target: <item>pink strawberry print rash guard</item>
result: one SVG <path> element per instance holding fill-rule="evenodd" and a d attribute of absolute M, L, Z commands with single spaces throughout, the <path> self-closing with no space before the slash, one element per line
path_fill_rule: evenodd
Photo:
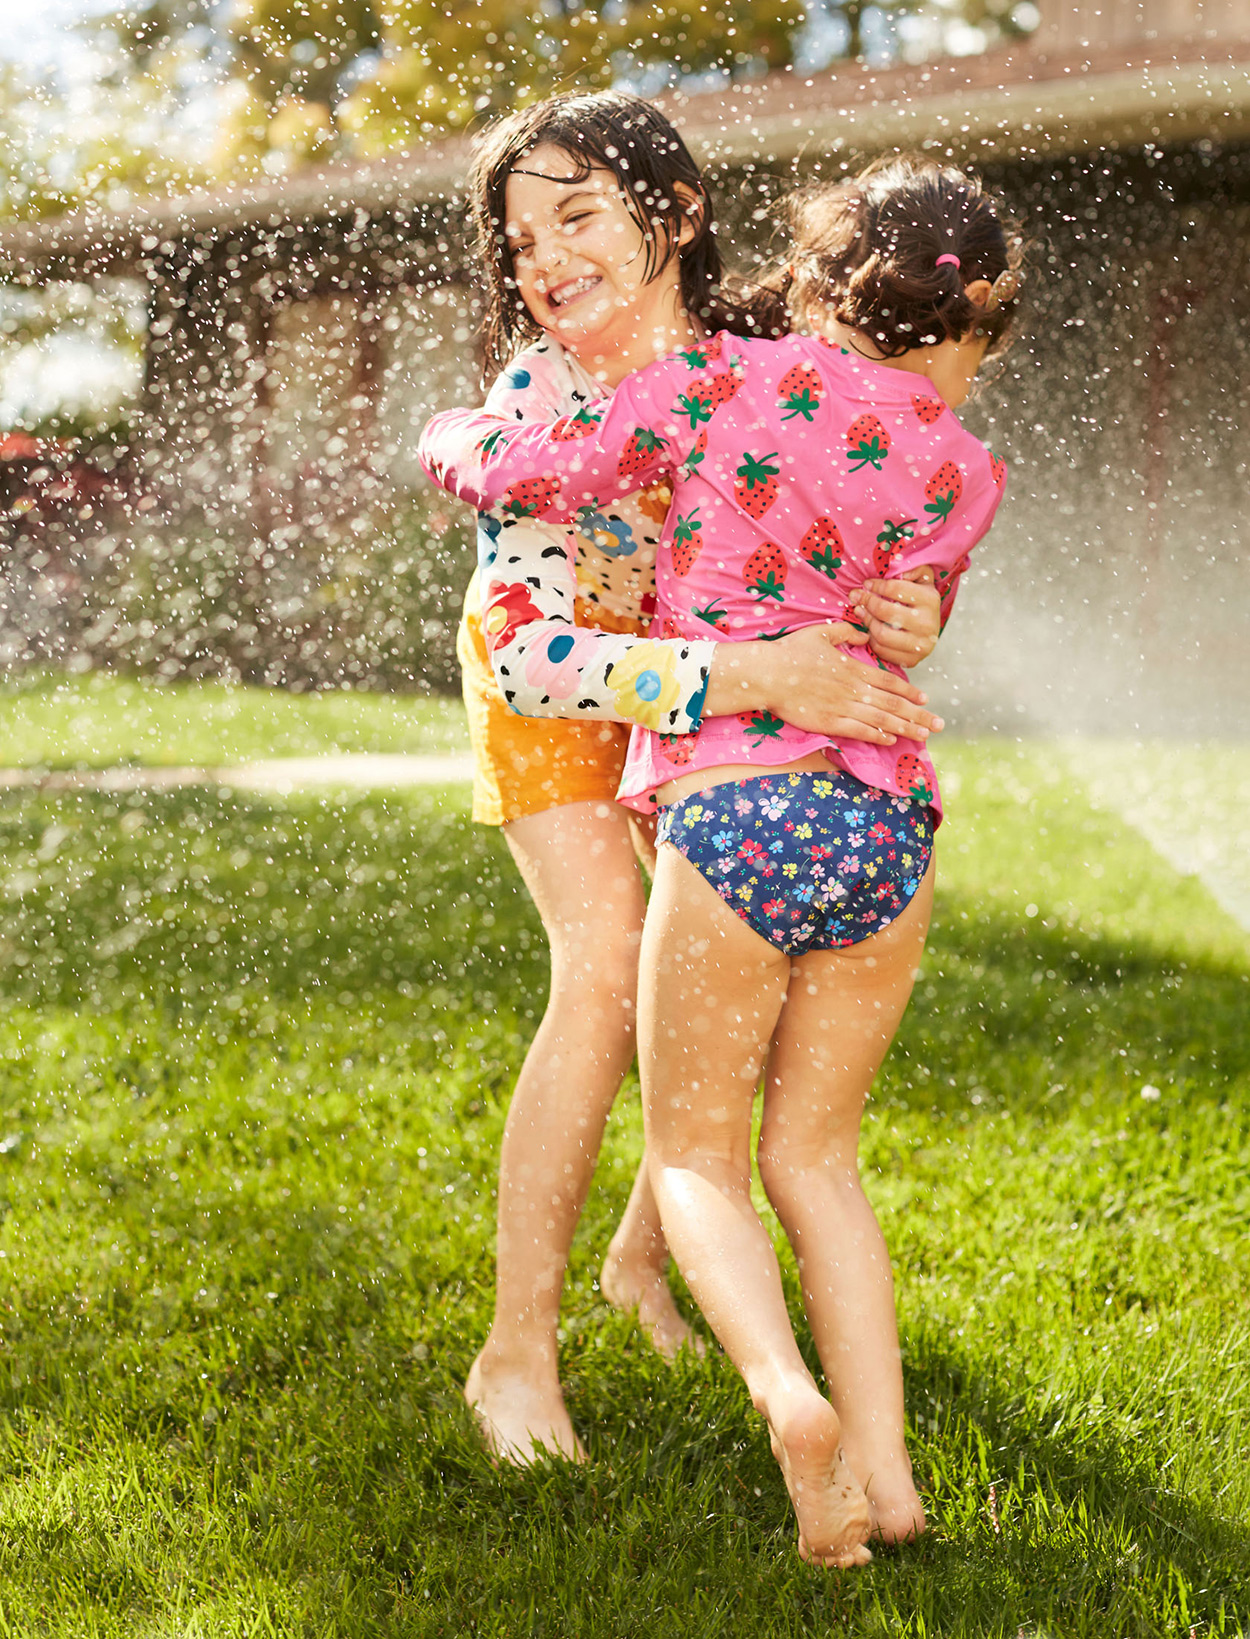
<path fill-rule="evenodd" d="M 878 364 L 811 336 L 758 341 L 720 333 L 703 346 L 663 359 L 628 378 L 609 400 L 589 407 L 577 426 L 507 423 L 478 409 L 434 416 L 421 438 L 420 459 L 433 480 L 481 510 L 516 503 L 519 493 L 541 519 L 566 522 L 587 505 L 603 505 L 667 474 L 675 487 L 657 558 L 655 638 L 736 641 L 782 635 L 803 625 L 849 619 L 848 594 L 866 580 L 932 564 L 936 572 L 944 626 L 971 550 L 989 529 L 1002 495 L 1005 467 L 934 394 L 925 377 Z M 760 711 L 706 719 L 689 735 L 634 728 L 619 800 L 643 812 L 655 809 L 655 790 L 678 773 L 729 764 L 782 765 L 821 749 L 863 783 L 940 808 L 936 776 L 923 743 L 903 740 L 887 747 L 806 732 Z M 865 646 L 844 651 L 866 664 L 881 664 Z"/>

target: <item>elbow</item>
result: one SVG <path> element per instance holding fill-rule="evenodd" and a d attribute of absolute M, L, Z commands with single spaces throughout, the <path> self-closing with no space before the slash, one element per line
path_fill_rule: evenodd
<path fill-rule="evenodd" d="M 502 697 L 510 712 L 523 719 L 536 718 L 552 715 L 551 710 L 543 711 L 541 697 L 530 691 L 513 687 L 510 680 L 502 679 L 496 673 L 496 680 Z"/>

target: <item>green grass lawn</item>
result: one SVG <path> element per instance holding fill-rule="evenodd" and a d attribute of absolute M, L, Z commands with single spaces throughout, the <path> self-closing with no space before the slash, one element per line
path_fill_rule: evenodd
<path fill-rule="evenodd" d="M 267 758 L 340 752 L 440 753 L 467 748 L 463 709 L 458 699 L 330 690 L 295 695 L 281 690 L 213 683 L 168 685 L 95 673 L 79 679 L 45 672 L 20 678 L 0 689 L 0 767 L 88 768 L 122 764 L 217 766 Z"/>
<path fill-rule="evenodd" d="M 836 1635 L 921 1639 L 1234 1635 L 1250 1622 L 1250 944 L 1193 879 L 1175 876 L 1142 840 L 1087 804 L 1047 747 L 944 746 L 949 798 L 937 921 L 917 994 L 865 1125 L 865 1170 L 895 1256 L 913 1450 L 934 1527 L 926 1541 L 849 1575 L 803 1567 L 764 1429 L 723 1356 L 665 1366 L 598 1298 L 593 1276 L 641 1148 L 636 1094 L 615 1114 L 566 1293 L 563 1362 L 573 1417 L 592 1453 L 585 1469 L 495 1470 L 480 1452 L 457 1389 L 489 1318 L 494 1156 L 510 1085 L 544 995 L 540 929 L 498 837 L 467 824 L 465 791 L 270 799 L 198 789 L 128 796 L 9 793 L 0 805 L 3 875 L 0 1169 L 0 1635 L 217 1637 L 548 1636 L 589 1639 Z"/>

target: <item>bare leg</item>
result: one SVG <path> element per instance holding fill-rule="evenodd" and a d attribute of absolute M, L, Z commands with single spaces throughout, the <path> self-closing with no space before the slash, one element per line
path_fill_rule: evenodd
<path fill-rule="evenodd" d="M 640 1060 L 651 1174 L 669 1245 L 705 1316 L 746 1382 L 754 1403 L 766 1418 L 798 1520 L 800 1553 L 811 1562 L 827 1565 L 864 1564 L 871 1556 L 865 1544 L 870 1525 L 867 1501 L 842 1453 L 839 1419 L 803 1363 L 789 1320 L 776 1254 L 750 1198 L 750 1129 L 753 1098 L 764 1056 L 785 999 L 790 963 L 735 916 L 687 861 L 670 846 L 661 849 L 644 936 L 640 972 Z"/>
<path fill-rule="evenodd" d="M 669 1255 L 650 1179 L 647 1157 L 643 1155 L 623 1217 L 610 1243 L 600 1275 L 601 1291 L 609 1304 L 624 1312 L 634 1311 L 656 1350 L 670 1360 L 686 1345 L 700 1355 L 706 1352 L 702 1339 L 695 1335 L 675 1304 L 667 1278 Z"/>
<path fill-rule="evenodd" d="M 667 1358 L 673 1358 L 682 1346 L 692 1347 L 700 1356 L 706 1352 L 702 1340 L 695 1335 L 676 1306 L 666 1277 L 669 1257 L 644 1153 L 622 1218 L 610 1243 L 600 1277 L 601 1291 L 610 1305 L 625 1312 L 633 1310 L 657 1350 Z M 654 878 L 656 859 L 654 819 L 629 813 L 629 824 L 635 851 L 648 876 Z"/>
<path fill-rule="evenodd" d="M 525 1059 L 509 1110 L 500 1158 L 495 1317 L 464 1388 L 491 1449 L 511 1461 L 528 1461 L 538 1447 L 583 1456 L 565 1407 L 558 1377 L 557 1328 L 564 1273 L 576 1225 L 588 1191 L 608 1114 L 634 1051 L 634 998 L 644 901 L 630 831 L 623 811 L 608 802 L 562 806 L 508 825 L 505 835 L 545 925 L 551 947 L 551 989 L 547 1009 Z M 641 1264 L 650 1256 L 652 1285 L 664 1283 L 665 1252 L 649 1187 L 640 1199 L 637 1186 L 630 1200 L 637 1217 L 622 1228 L 631 1257 L 623 1260 L 634 1285 L 621 1284 L 632 1307 L 647 1284 Z"/>
<path fill-rule="evenodd" d="M 926 936 L 932 900 L 933 866 L 905 914 L 872 939 L 842 950 L 810 953 L 794 961 L 788 997 L 770 1055 L 758 1159 L 762 1180 L 796 1254 L 809 1318 L 834 1406 L 840 1417 L 846 1458 L 868 1495 L 875 1533 L 888 1542 L 911 1539 L 926 1528 L 904 1439 L 904 1399 L 892 1276 L 884 1238 L 860 1182 L 857 1154 L 862 1108 L 908 1002 Z"/>

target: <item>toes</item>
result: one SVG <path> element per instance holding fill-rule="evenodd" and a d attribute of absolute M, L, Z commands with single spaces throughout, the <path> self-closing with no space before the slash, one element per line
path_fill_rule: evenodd
<path fill-rule="evenodd" d="M 815 1553 L 801 1531 L 798 1538 L 798 1553 L 805 1562 L 818 1568 L 829 1569 L 857 1568 L 869 1564 L 874 1556 L 866 1543 L 853 1544 L 844 1548 Z"/>

